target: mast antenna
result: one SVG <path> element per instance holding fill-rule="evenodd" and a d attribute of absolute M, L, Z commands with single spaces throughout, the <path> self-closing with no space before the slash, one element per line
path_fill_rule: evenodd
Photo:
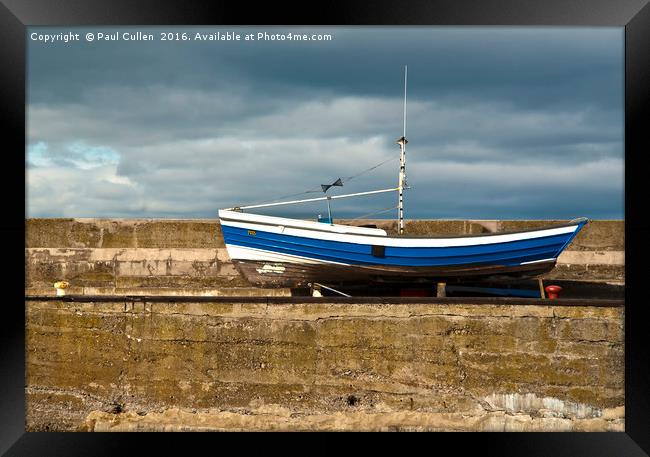
<path fill-rule="evenodd" d="M 400 146 L 400 165 L 398 187 L 399 194 L 398 207 L 398 231 L 400 235 L 403 234 L 404 228 L 403 203 L 403 190 L 408 187 L 406 183 L 406 176 L 405 167 L 406 161 L 405 156 L 407 139 L 406 138 L 406 117 L 407 95 L 407 64 L 404 67 L 404 101 L 403 124 L 403 136 L 396 141 Z"/>
<path fill-rule="evenodd" d="M 404 80 L 404 99 L 403 126 L 403 137 L 406 137 L 406 117 L 407 110 L 406 112 L 407 100 L 407 65 L 405 65 Z"/>

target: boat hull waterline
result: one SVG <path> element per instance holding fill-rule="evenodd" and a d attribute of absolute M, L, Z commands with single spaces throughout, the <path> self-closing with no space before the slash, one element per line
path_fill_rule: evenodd
<path fill-rule="evenodd" d="M 423 281 L 447 280 L 451 278 L 491 278 L 497 276 L 531 277 L 548 272 L 554 268 L 558 257 L 588 221 L 585 217 L 564 224 L 511 233 L 494 233 L 449 237 L 423 237 L 389 236 L 381 229 L 349 226 L 258 215 L 220 209 L 219 214 L 224 239 L 229 256 L 250 283 L 267 287 L 305 287 L 311 282 L 336 283 Z"/>

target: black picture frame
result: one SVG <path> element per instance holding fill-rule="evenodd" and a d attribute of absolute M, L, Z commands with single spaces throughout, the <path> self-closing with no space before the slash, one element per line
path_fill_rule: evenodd
<path fill-rule="evenodd" d="M 258 4 L 159 0 L 130 1 L 120 0 L 0 0 L 0 97 L 5 118 L 3 200 L 4 212 L 0 227 L 10 259 L 24 258 L 25 205 L 18 198 L 20 186 L 25 189 L 24 174 L 18 172 L 24 165 L 25 134 L 26 27 L 33 25 L 270 25 L 437 25 L 616 26 L 625 28 L 625 248 L 626 255 L 625 334 L 625 433 L 477 433 L 468 435 L 436 434 L 435 448 L 441 449 L 441 440 L 450 440 L 456 452 L 462 452 L 470 441 L 481 446 L 482 454 L 540 456 L 634 456 L 650 454 L 650 356 L 643 346 L 645 323 L 641 293 L 644 276 L 650 269 L 643 261 L 650 253 L 647 240 L 650 235 L 650 224 L 644 216 L 645 188 L 643 154 L 650 151 L 647 129 L 650 99 L 650 7 L 647 0 L 443 0 L 398 2 L 384 0 L 372 2 L 343 0 L 283 6 L 275 2 L 262 2 Z M 47 433 L 25 433 L 25 350 L 24 307 L 24 271 L 11 261 L 4 260 L 7 267 L 3 327 L 1 333 L 0 366 L 2 383 L 0 417 L 0 452 L 10 455 L 118 455 L 134 449 L 125 443 L 125 434 Z M 185 449 L 181 443 L 197 442 L 196 437 L 138 434 L 137 441 L 153 447 L 163 446 L 168 450 Z M 319 445 L 324 449 L 336 441 L 327 440 Z"/>

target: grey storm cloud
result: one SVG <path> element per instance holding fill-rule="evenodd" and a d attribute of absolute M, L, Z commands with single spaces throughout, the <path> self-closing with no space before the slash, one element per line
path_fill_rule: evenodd
<path fill-rule="evenodd" d="M 412 188 L 406 195 L 407 217 L 430 218 L 623 218 L 623 30 L 610 28 L 409 28 L 379 27 L 284 29 L 253 27 L 173 28 L 188 33 L 221 31 L 291 33 L 331 33 L 334 40 L 318 42 L 77 42 L 49 45 L 28 40 L 27 211 L 29 217 L 215 217 L 216 209 L 293 194 L 357 173 L 399 154 L 394 142 L 402 130 L 403 64 L 409 64 L 407 170 Z M 393 161 L 346 184 L 338 193 L 389 187 L 396 183 L 397 163 Z M 385 195 L 336 202 L 335 216 L 352 217 L 393 205 L 394 197 Z M 322 204 L 270 209 L 264 213 L 314 217 Z M 86 31 L 137 30 L 131 27 L 114 29 L 74 28 L 82 37 Z M 29 31 L 56 33 L 72 29 L 29 27 Z M 137 28 L 157 34 L 162 28 Z"/>

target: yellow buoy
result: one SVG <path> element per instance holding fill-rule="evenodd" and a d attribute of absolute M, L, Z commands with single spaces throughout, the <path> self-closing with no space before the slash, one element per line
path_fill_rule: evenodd
<path fill-rule="evenodd" d="M 65 289 L 69 286 L 69 282 L 65 281 L 59 281 L 54 283 L 54 288 L 55 286 L 57 293 L 56 291 L 57 296 L 61 296 L 65 295 Z"/>

